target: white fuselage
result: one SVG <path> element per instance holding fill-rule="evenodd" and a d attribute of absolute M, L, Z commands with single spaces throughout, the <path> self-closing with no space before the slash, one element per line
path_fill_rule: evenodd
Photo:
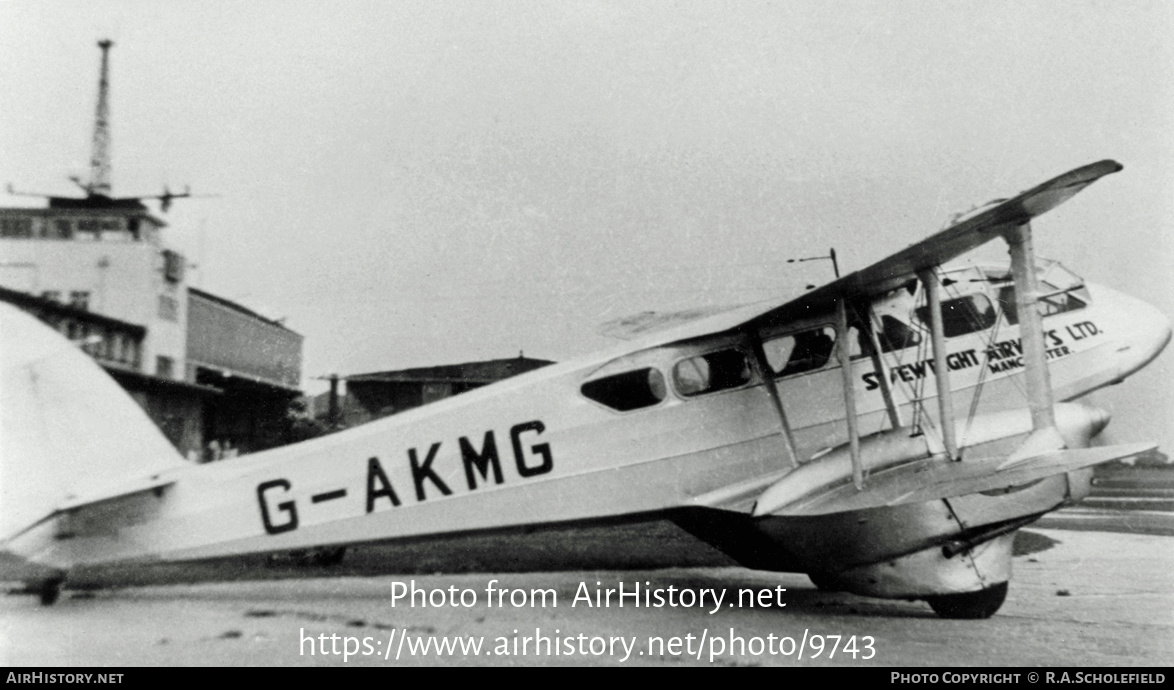
<path fill-rule="evenodd" d="M 710 393 L 691 394 L 679 364 L 710 352 L 747 349 L 745 334 L 733 333 L 644 348 L 633 346 L 549 367 L 408 412 L 303 443 L 222 462 L 171 469 L 164 487 L 82 507 L 46 521 L 10 540 L 3 548 L 22 562 L 62 570 L 81 565 L 141 561 L 174 561 L 524 525 L 648 513 L 692 505 L 747 510 L 746 498 L 794 470 L 780 433 L 780 418 L 757 368 L 748 367 L 745 381 Z M 1128 376 L 1156 356 L 1171 336 L 1169 322 L 1150 306 L 1109 289 L 1089 285 L 1086 306 L 1044 317 L 1052 384 L 1058 400 L 1070 400 Z M 1000 318 L 997 325 L 948 338 L 951 387 L 959 417 L 1024 406 L 1018 329 Z M 843 375 L 834 356 L 821 366 L 775 378 L 800 463 L 817 462 L 821 452 L 846 440 Z M 933 375 L 925 345 L 913 345 L 884 354 L 904 425 L 920 419 L 932 434 L 935 405 L 915 410 L 915 400 L 934 397 Z M 653 369 L 652 403 L 622 411 L 583 395 L 584 383 Z M 873 360 L 863 355 L 852 360 L 852 378 L 862 435 L 889 426 Z M 762 333 L 765 341 L 833 323 L 829 314 Z"/>

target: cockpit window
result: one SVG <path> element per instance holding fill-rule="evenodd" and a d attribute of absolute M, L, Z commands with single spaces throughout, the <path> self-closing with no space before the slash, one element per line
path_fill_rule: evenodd
<path fill-rule="evenodd" d="M 667 393 L 664 378 L 658 369 L 651 368 L 643 368 L 590 381 L 582 385 L 581 391 L 584 396 L 618 411 L 628 411 L 653 406 L 665 399 Z"/>
<path fill-rule="evenodd" d="M 677 363 L 673 371 L 673 376 L 677 390 L 682 396 L 693 396 L 736 388 L 749 383 L 752 377 L 749 363 L 744 353 L 736 349 L 726 349 L 690 358 Z"/>
<path fill-rule="evenodd" d="M 825 366 L 831 357 L 835 342 L 835 330 L 830 326 L 823 326 L 796 333 L 767 340 L 763 344 L 767 362 L 775 376 L 788 376 L 819 369 Z"/>
<path fill-rule="evenodd" d="M 1085 307 L 1087 303 L 1071 292 L 1060 292 L 1040 299 L 1041 313 L 1044 317 L 1076 310 Z M 998 298 L 1008 323 L 1014 325 L 1019 324 L 1015 288 L 1012 284 L 999 288 Z M 1051 290 L 1051 286 L 1041 283 L 1042 290 Z"/>
<path fill-rule="evenodd" d="M 1084 288 L 1084 282 L 1082 278 L 1069 270 L 1057 261 L 1048 261 L 1037 268 L 1039 282 L 1042 288 L 1048 291 L 1059 290 L 1076 291 Z"/>
<path fill-rule="evenodd" d="M 917 328 L 890 314 L 880 314 L 880 327 L 877 331 L 877 337 L 882 353 L 887 353 L 919 346 L 924 336 Z M 849 332 L 851 345 L 850 356 L 854 358 L 862 357 L 867 353 L 872 351 L 869 341 L 869 336 L 859 323 L 850 327 Z"/>
<path fill-rule="evenodd" d="M 1039 259 L 1036 268 L 1040 293 L 1044 296 L 1039 299 L 1042 317 L 1073 311 L 1087 306 L 1092 300 L 1082 278 L 1069 270 L 1057 261 Z M 1009 273 L 999 274 L 987 272 L 991 282 L 999 284 L 996 288 L 1000 305 L 1010 325 L 1019 324 L 1014 284 L 1009 284 L 1011 277 Z"/>
<path fill-rule="evenodd" d="M 981 294 L 971 294 L 956 298 L 942 301 L 941 306 L 944 336 L 948 338 L 959 336 L 987 329 L 994 325 L 997 315 L 988 298 Z M 928 306 L 922 306 L 915 310 L 917 317 L 928 326 L 930 322 Z"/>

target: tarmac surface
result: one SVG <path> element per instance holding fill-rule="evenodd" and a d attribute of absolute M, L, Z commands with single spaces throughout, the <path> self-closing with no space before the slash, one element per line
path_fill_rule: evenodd
<path fill-rule="evenodd" d="M 1099 473 L 1093 494 L 1077 507 L 1062 510 L 1019 532 L 1015 543 L 1014 572 L 1006 602 L 992 619 L 976 621 L 940 620 L 924 602 L 881 600 L 816 590 L 806 576 L 746 570 L 665 522 L 350 548 L 341 564 L 324 568 L 293 558 L 233 565 L 176 566 L 146 574 L 131 570 L 118 576 L 125 586 L 89 590 L 83 573 L 51 608 L 28 596 L 0 596 L 0 666 L 376 666 L 436 665 L 901 666 L 938 667 L 1017 666 L 1107 667 L 1169 665 L 1174 657 L 1174 469 L 1123 469 Z M 621 584 L 629 594 L 639 585 L 641 598 L 595 600 Z M 432 598 L 428 600 L 392 597 L 414 586 Z M 643 594 L 658 589 L 664 606 Z"/>
<path fill-rule="evenodd" d="M 993 618 L 976 622 L 938 619 L 923 602 L 886 601 L 816 590 L 804 576 L 760 572 L 734 567 L 703 567 L 649 570 L 338 577 L 136 587 L 92 592 L 66 592 L 55 606 L 43 607 L 31 596 L 0 598 L 0 664 L 17 666 L 294 665 L 723 665 L 1070 666 L 1093 667 L 1168 664 L 1174 657 L 1174 539 L 1162 536 L 1034 529 L 1022 531 L 1015 571 L 1007 601 Z M 637 583 L 673 592 L 711 590 L 702 606 L 649 607 L 632 605 L 590 606 L 575 596 L 583 586 L 592 598 L 597 586 L 616 588 L 621 580 L 630 593 Z M 436 590 L 446 597 L 442 607 L 392 599 L 393 587 L 410 587 L 412 582 L 440 602 Z M 769 593 L 770 608 L 736 604 L 740 590 Z M 434 646 L 438 639 L 469 645 L 481 639 L 479 654 L 468 647 L 437 652 Z M 553 589 L 557 596 L 537 605 L 528 599 L 533 589 Z M 487 605 L 486 586 L 508 591 L 500 605 Z M 523 590 L 528 604 L 515 607 L 510 602 L 512 590 Z M 452 589 L 464 595 L 469 607 L 449 605 Z M 712 615 L 715 593 L 724 599 Z"/>
<path fill-rule="evenodd" d="M 1063 529 L 1084 530 L 1109 530 L 1127 533 L 1174 536 L 1174 466 L 1152 467 L 1132 467 L 1121 465 L 1109 465 L 1096 468 L 1091 494 L 1077 505 L 1045 516 L 1036 525 Z"/>

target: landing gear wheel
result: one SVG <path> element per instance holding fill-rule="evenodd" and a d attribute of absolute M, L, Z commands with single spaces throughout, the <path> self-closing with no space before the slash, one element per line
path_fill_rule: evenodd
<path fill-rule="evenodd" d="M 40 583 L 36 590 L 42 605 L 49 606 L 55 603 L 58 600 L 63 580 L 45 580 Z"/>
<path fill-rule="evenodd" d="M 926 598 L 927 603 L 940 617 L 948 619 L 985 619 L 991 617 L 1001 606 L 1005 600 L 1008 589 L 1008 583 L 1004 582 L 982 590 L 971 592 L 934 596 Z"/>

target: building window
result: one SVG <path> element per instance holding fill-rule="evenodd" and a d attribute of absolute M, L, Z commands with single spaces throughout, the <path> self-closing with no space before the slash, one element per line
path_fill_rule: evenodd
<path fill-rule="evenodd" d="M 130 338 L 124 335 L 119 341 L 118 357 L 119 361 L 128 365 L 137 365 L 137 359 L 135 355 L 135 342 Z"/>
<path fill-rule="evenodd" d="M 89 304 L 90 292 L 86 291 L 70 291 L 70 297 L 69 306 L 81 310 L 88 310 Z"/>
<path fill-rule="evenodd" d="M 100 359 L 106 358 L 106 334 L 98 327 L 94 326 L 93 328 L 88 328 L 85 343 L 83 350 L 92 357 Z"/>
<path fill-rule="evenodd" d="M 123 361 L 127 364 L 137 369 L 139 368 L 140 360 L 140 356 L 139 343 L 128 337 L 124 339 Z"/>
<path fill-rule="evenodd" d="M 156 375 L 162 378 L 173 378 L 174 360 L 170 357 L 159 355 L 156 360 Z"/>
<path fill-rule="evenodd" d="M 118 345 L 118 357 L 119 361 L 125 364 L 131 365 L 135 365 L 134 348 L 135 342 L 124 335 L 120 339 Z"/>
<path fill-rule="evenodd" d="M 31 218 L 0 219 L 0 237 L 7 238 L 32 238 L 33 223 Z"/>
<path fill-rule="evenodd" d="M 90 339 L 91 332 L 89 323 L 82 322 L 77 325 L 77 337 L 74 343 L 78 348 L 87 354 L 92 355 L 93 344 Z"/>
<path fill-rule="evenodd" d="M 169 250 L 162 251 L 164 262 L 164 276 L 170 282 L 181 282 L 183 278 L 184 262 L 183 256 L 176 252 Z"/>
<path fill-rule="evenodd" d="M 96 241 L 100 238 L 100 227 L 97 221 L 90 219 L 77 220 L 75 231 L 75 240 Z"/>
<path fill-rule="evenodd" d="M 61 239 L 71 239 L 73 235 L 73 230 L 71 221 L 62 219 L 54 220 L 55 234 L 50 236 Z"/>
<path fill-rule="evenodd" d="M 103 329 L 95 334 L 94 350 L 90 351 L 90 355 L 99 359 L 110 359 L 110 333 Z"/>
<path fill-rule="evenodd" d="M 158 318 L 170 321 L 178 321 L 178 303 L 176 299 L 167 295 L 159 295 L 158 308 Z"/>
<path fill-rule="evenodd" d="M 124 363 L 124 338 L 122 334 L 118 332 L 110 332 L 107 346 L 110 359 L 117 362 Z"/>

